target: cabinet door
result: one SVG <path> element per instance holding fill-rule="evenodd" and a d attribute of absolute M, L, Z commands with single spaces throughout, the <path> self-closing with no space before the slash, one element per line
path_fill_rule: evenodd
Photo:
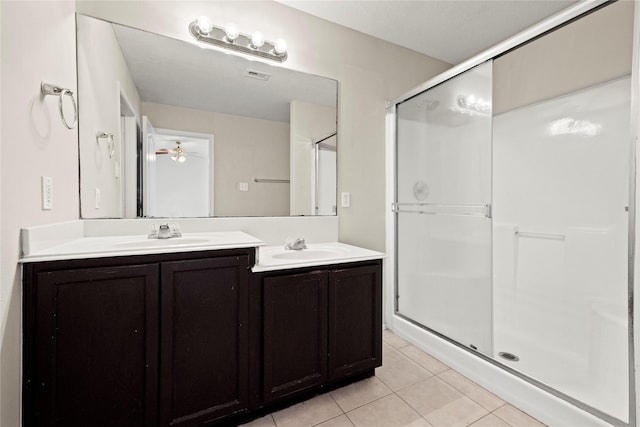
<path fill-rule="evenodd" d="M 35 325 L 26 325 L 27 331 L 35 330 L 33 358 L 35 376 L 31 385 L 34 389 L 34 401 L 25 401 L 25 425 L 78 427 L 153 426 L 157 424 L 158 313 L 158 264 L 122 267 L 91 268 L 37 273 L 34 286 L 28 291 L 36 293 Z"/>
<path fill-rule="evenodd" d="M 160 426 L 194 426 L 245 410 L 248 406 L 248 334 L 247 329 L 248 307 L 248 256 L 231 256 L 215 258 L 169 262 L 162 263 L 161 290 L 161 323 Z"/>
<path fill-rule="evenodd" d="M 381 266 L 364 266 L 331 271 L 329 275 L 329 379 L 335 379 L 344 377 L 381 366 L 382 358 L 382 293 Z"/>
<path fill-rule="evenodd" d="M 326 380 L 327 364 L 326 354 L 327 346 L 327 272 L 312 272 L 308 273 L 264 278 L 263 285 L 263 343 L 264 401 L 268 402 L 295 392 L 321 384 Z"/>

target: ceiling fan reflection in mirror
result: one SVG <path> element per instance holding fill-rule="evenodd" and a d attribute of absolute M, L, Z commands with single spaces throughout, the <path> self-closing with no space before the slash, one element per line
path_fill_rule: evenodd
<path fill-rule="evenodd" d="M 171 160 L 178 163 L 184 163 L 187 159 L 187 157 L 201 157 L 195 152 L 187 152 L 182 146 L 182 141 L 176 139 L 175 144 L 177 145 L 173 148 L 160 148 L 155 151 L 155 155 L 170 155 Z"/>

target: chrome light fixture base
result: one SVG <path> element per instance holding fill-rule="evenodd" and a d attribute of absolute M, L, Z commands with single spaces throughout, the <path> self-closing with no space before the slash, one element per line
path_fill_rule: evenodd
<path fill-rule="evenodd" d="M 277 51 L 282 50 L 281 46 L 275 47 L 280 43 L 264 40 L 261 46 L 255 46 L 252 41 L 252 36 L 239 32 L 235 38 L 231 39 L 228 37 L 224 28 L 213 25 L 211 25 L 211 29 L 207 32 L 202 31 L 198 23 L 198 19 L 189 24 L 189 32 L 196 40 L 216 46 L 233 50 L 247 54 L 279 62 L 284 62 L 288 56 L 286 50 L 280 53 Z"/>

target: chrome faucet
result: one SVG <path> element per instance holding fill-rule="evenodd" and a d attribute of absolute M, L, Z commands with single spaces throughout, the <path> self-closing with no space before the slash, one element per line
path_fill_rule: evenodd
<path fill-rule="evenodd" d="M 160 224 L 157 228 L 154 224 L 148 237 L 150 239 L 167 239 L 175 237 L 181 237 L 182 235 L 178 224 L 170 224 L 166 223 L 164 224 Z"/>
<path fill-rule="evenodd" d="M 298 237 L 300 238 L 292 239 L 287 239 L 285 246 L 286 251 L 287 250 L 300 250 L 305 249 L 307 248 L 305 238 L 303 237 Z"/>
<path fill-rule="evenodd" d="M 161 224 L 159 227 L 157 237 L 159 239 L 167 239 L 172 237 L 171 232 L 171 230 L 168 224 Z"/>

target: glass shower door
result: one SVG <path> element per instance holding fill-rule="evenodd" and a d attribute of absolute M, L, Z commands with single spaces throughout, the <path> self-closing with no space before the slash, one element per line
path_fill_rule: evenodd
<path fill-rule="evenodd" d="M 492 355 L 491 232 L 490 206 L 491 196 L 492 62 L 487 62 L 397 105 L 397 171 L 395 204 L 397 245 L 396 258 L 396 313 L 464 345 L 488 355 Z"/>

